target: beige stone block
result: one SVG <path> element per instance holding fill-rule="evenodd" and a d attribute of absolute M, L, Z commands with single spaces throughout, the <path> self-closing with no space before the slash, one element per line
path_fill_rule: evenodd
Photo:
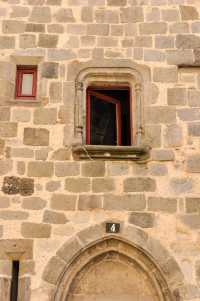
<path fill-rule="evenodd" d="M 21 18 L 28 17 L 30 11 L 28 7 L 23 6 L 19 6 L 15 5 L 17 6 L 13 6 L 12 5 L 11 10 L 12 8 L 10 16 L 12 18 Z"/>
<path fill-rule="evenodd" d="M 181 177 L 172 177 L 170 180 L 170 187 L 175 194 L 179 195 L 191 192 L 193 187 L 193 183 L 191 178 L 183 176 L 179 176 Z"/>
<path fill-rule="evenodd" d="M 22 203 L 22 207 L 23 209 L 34 210 L 43 210 L 41 209 L 45 208 L 47 201 L 39 197 L 25 197 L 27 198 L 23 198 Z"/>
<path fill-rule="evenodd" d="M 159 211 L 164 212 L 173 213 L 177 211 L 177 199 L 173 198 L 155 197 L 149 197 L 147 201 L 148 206 L 148 210 L 151 211 Z"/>
<path fill-rule="evenodd" d="M 185 199 L 186 213 L 200 213 L 200 198 L 196 197 L 188 197 Z"/>
<path fill-rule="evenodd" d="M 175 157 L 175 155 L 173 151 L 172 150 L 162 149 L 153 149 L 151 153 L 152 160 L 157 161 L 174 161 Z"/>
<path fill-rule="evenodd" d="M 3 20 L 2 27 L 2 32 L 7 34 L 11 34 L 22 33 L 25 31 L 25 23 L 23 21 L 7 20 Z"/>
<path fill-rule="evenodd" d="M 9 121 L 10 119 L 10 109 L 11 108 L 7 107 L 2 106 L 1 108 L 0 106 L 0 121 Z"/>
<path fill-rule="evenodd" d="M 78 203 L 78 210 L 86 210 L 101 209 L 102 207 L 102 198 L 101 196 L 90 194 L 92 195 L 85 194 L 83 194 L 79 196 Z"/>
<path fill-rule="evenodd" d="M 61 61 L 70 60 L 76 58 L 76 55 L 74 51 L 70 49 L 49 49 L 48 54 L 48 59 L 49 59 L 53 61 Z"/>
<path fill-rule="evenodd" d="M 152 37 L 148 36 L 135 36 L 135 40 L 134 45 L 137 47 L 144 47 L 148 48 L 152 47 Z"/>
<path fill-rule="evenodd" d="M 129 215 L 129 219 L 128 220 L 130 224 L 133 224 L 142 228 L 152 228 L 154 227 L 155 219 L 155 215 L 151 213 L 143 213 L 137 212 L 133 212 Z"/>
<path fill-rule="evenodd" d="M 177 68 L 175 67 L 155 67 L 153 73 L 153 78 L 155 82 L 163 82 L 168 83 L 173 82 L 177 82 L 178 76 L 177 72 Z"/>
<path fill-rule="evenodd" d="M 106 194 L 103 199 L 103 209 L 106 210 L 112 210 L 125 211 L 123 210 L 130 211 L 141 211 L 145 210 L 146 206 L 146 200 L 144 194 L 124 194 L 120 195 L 116 194 Z"/>
<path fill-rule="evenodd" d="M 53 194 L 51 200 L 50 205 L 51 209 L 58 210 L 75 210 L 76 208 L 76 202 L 77 196 L 73 195 L 64 194 L 60 194 L 56 193 L 58 194 Z"/>
<path fill-rule="evenodd" d="M 80 173 L 80 164 L 77 162 L 56 162 L 55 165 L 55 175 L 58 177 L 74 176 L 78 176 Z"/>
<path fill-rule="evenodd" d="M 21 233 L 23 237 L 28 238 L 49 238 L 51 234 L 51 225 L 47 224 L 38 223 L 24 222 L 21 226 Z"/>
<path fill-rule="evenodd" d="M 82 7 L 81 12 L 81 18 L 82 22 L 88 23 L 92 23 L 93 21 L 93 9 L 92 7 L 84 6 L 86 7 Z"/>
<path fill-rule="evenodd" d="M 49 24 L 47 27 L 48 34 L 49 33 L 53 33 L 62 34 L 64 31 L 64 26 L 60 24 Z"/>
<path fill-rule="evenodd" d="M 25 162 L 21 161 L 18 161 L 17 164 L 17 173 L 20 175 L 24 175 L 26 170 L 26 167 Z"/>
<path fill-rule="evenodd" d="M 116 10 L 102 9 L 99 9 L 95 10 L 95 17 L 96 23 L 106 23 L 108 24 L 119 23 L 119 12 Z"/>
<path fill-rule="evenodd" d="M 31 16 L 30 17 L 30 21 L 36 23 L 47 23 L 51 22 L 51 14 L 50 7 L 34 6 L 32 10 Z"/>
<path fill-rule="evenodd" d="M 193 65 L 195 61 L 195 56 L 193 52 L 194 51 L 190 49 L 187 49 L 183 50 L 167 50 L 166 53 L 167 63 L 170 65 L 176 65 L 180 66 L 185 65 Z"/>
<path fill-rule="evenodd" d="M 54 62 L 44 62 L 42 65 L 42 77 L 51 79 L 52 78 L 58 78 L 59 66 L 59 64 Z"/>
<path fill-rule="evenodd" d="M 194 20 L 199 18 L 199 15 L 196 7 L 192 6 L 181 5 L 180 7 L 180 11 L 182 20 Z"/>
<path fill-rule="evenodd" d="M 200 155 L 198 154 L 194 154 L 192 155 L 188 155 L 186 159 L 186 171 L 192 173 L 199 173 L 200 171 Z"/>
<path fill-rule="evenodd" d="M 56 256 L 52 257 L 49 263 L 45 269 L 43 275 L 43 279 L 48 282 L 52 284 L 56 284 L 66 265 L 66 262 L 64 261 L 60 258 Z"/>
<path fill-rule="evenodd" d="M 47 129 L 35 128 L 25 128 L 24 131 L 24 137 L 23 142 L 25 145 L 40 146 L 48 146 L 49 144 L 49 132 Z"/>
<path fill-rule="evenodd" d="M 33 161 L 28 163 L 28 176 L 31 177 L 50 177 L 52 176 L 54 171 L 54 167 L 52 162 L 41 162 Z"/>
<path fill-rule="evenodd" d="M 152 107 L 147 107 L 145 113 L 145 117 L 146 121 L 150 124 L 168 123 L 172 123 L 176 121 L 176 111 L 173 107 L 165 106 L 150 106 Z"/>
<path fill-rule="evenodd" d="M 153 22 L 151 23 L 141 23 L 139 26 L 140 34 L 143 35 L 147 35 L 162 34 L 166 34 L 167 30 L 167 23 L 161 22 Z"/>
<path fill-rule="evenodd" d="M 41 34 L 39 36 L 38 47 L 49 48 L 55 48 L 57 47 L 58 39 L 58 35 Z"/>
<path fill-rule="evenodd" d="M 2 137 L 9 138 L 16 137 L 17 135 L 17 130 L 18 128 L 17 123 L 11 122 L 0 122 L 0 136 Z"/>
<path fill-rule="evenodd" d="M 61 181 L 50 181 L 46 183 L 46 190 L 50 192 L 54 192 L 58 190 L 59 190 L 59 189 L 61 186 Z"/>
<path fill-rule="evenodd" d="M 156 183 L 155 179 L 147 177 L 143 177 L 135 178 L 129 177 L 131 178 L 126 178 L 123 185 L 124 187 L 124 191 L 127 192 L 145 192 L 143 191 L 150 192 L 155 192 L 156 190 Z"/>
<path fill-rule="evenodd" d="M 183 145 L 183 132 L 182 127 L 176 124 L 171 124 L 166 127 L 164 134 L 164 145 L 167 147 L 181 147 L 179 146 Z"/>
<path fill-rule="evenodd" d="M 72 9 L 70 8 L 59 8 L 56 12 L 54 16 L 54 17 L 57 22 L 64 23 L 74 23 L 75 21 L 75 20 Z"/>
<path fill-rule="evenodd" d="M 43 217 L 43 221 L 44 223 L 53 224 L 64 224 L 68 222 L 67 218 L 66 218 L 64 213 L 60 213 L 59 211 L 59 213 L 54 211 L 47 210 L 45 211 L 44 212 Z"/>
<path fill-rule="evenodd" d="M 55 108 L 39 108 L 34 111 L 34 124 L 40 124 L 45 125 L 52 124 L 56 124 L 57 118 L 57 109 Z"/>
<path fill-rule="evenodd" d="M 145 134 L 147 142 L 147 143 L 153 147 L 160 147 L 161 145 L 161 126 L 159 125 L 149 125 L 147 126 L 146 126 L 145 130 Z"/>
<path fill-rule="evenodd" d="M 60 148 L 62 149 L 57 149 L 52 155 L 51 159 L 57 161 L 62 161 L 69 160 L 71 155 L 71 151 L 67 148 Z"/>
<path fill-rule="evenodd" d="M 20 48 L 35 48 L 36 46 L 36 37 L 35 35 L 25 34 L 24 35 L 20 35 L 20 39 L 19 44 Z"/>
<path fill-rule="evenodd" d="M 86 192 L 90 191 L 90 179 L 88 178 L 67 178 L 65 181 L 65 190 L 69 191 L 70 192 L 77 193 L 82 192 Z"/>
<path fill-rule="evenodd" d="M 96 162 L 86 162 L 81 165 L 81 175 L 87 177 L 101 177 L 105 176 L 105 162 L 102 162 L 98 161 Z"/>
<path fill-rule="evenodd" d="M 62 83 L 58 82 L 52 82 L 50 85 L 49 89 L 49 93 L 50 99 L 52 103 L 59 102 L 61 101 L 62 97 Z"/>
<path fill-rule="evenodd" d="M 17 254 L 17 253 L 21 255 L 20 258 L 22 260 L 26 260 L 33 259 L 33 240 L 29 239 L 4 239 L 0 240 L 0 259 L 3 260 L 8 259 L 10 255 L 11 259 L 12 258 L 12 254 Z"/>
<path fill-rule="evenodd" d="M 28 219 L 29 215 L 29 213 L 27 212 L 16 210 L 5 210 L 0 212 L 0 219 L 5 220 L 24 220 Z"/>
<path fill-rule="evenodd" d="M 31 118 L 31 111 L 28 109 L 18 108 L 14 108 L 12 112 L 12 121 L 17 122 L 30 122 Z"/>
<path fill-rule="evenodd" d="M 107 24 L 88 24 L 87 27 L 87 35 L 108 36 L 109 32 L 109 25 Z"/>
<path fill-rule="evenodd" d="M 176 38 L 176 47 L 180 49 L 192 49 L 199 48 L 200 46 L 200 37 L 198 35 L 190 34 L 178 34 Z"/>
<path fill-rule="evenodd" d="M 93 178 L 92 181 L 92 191 L 96 193 L 103 192 L 110 192 L 115 190 L 116 188 L 115 182 L 114 179 L 110 178 L 103 177 L 105 178 Z"/>
<path fill-rule="evenodd" d="M 127 0 L 107 0 L 107 5 L 110 6 L 120 6 L 120 7 L 128 5 L 127 4 Z"/>
<path fill-rule="evenodd" d="M 11 157 L 20 158 L 33 158 L 34 154 L 33 150 L 28 148 L 11 148 L 10 151 L 10 155 Z"/>
<path fill-rule="evenodd" d="M 174 9 L 168 8 L 170 9 L 163 9 L 162 12 L 162 17 L 163 21 L 170 22 L 175 22 L 180 21 L 179 11 L 178 9 Z"/>
<path fill-rule="evenodd" d="M 0 208 L 8 208 L 10 205 L 10 198 L 6 196 L 0 196 Z"/>
<path fill-rule="evenodd" d="M 0 174 L 1 176 L 6 174 L 12 171 L 13 165 L 13 161 L 9 159 L 3 159 L 5 160 L 0 160 Z"/>
<path fill-rule="evenodd" d="M 37 33 L 37 32 L 41 33 L 45 32 L 45 25 L 43 24 L 27 23 L 25 29 L 26 32 L 33 32 Z"/>
<path fill-rule="evenodd" d="M 14 49 L 15 47 L 15 37 L 13 36 L 0 36 L 0 49 Z"/>
<path fill-rule="evenodd" d="M 179 23 L 175 23 L 169 24 L 169 29 L 170 33 L 175 34 L 188 33 L 189 31 L 189 24 L 187 23 L 181 22 L 177 22 Z"/>
<path fill-rule="evenodd" d="M 167 97 L 168 105 L 171 105 L 182 106 L 186 105 L 187 97 L 187 90 L 184 88 L 180 88 L 176 87 L 178 88 L 169 88 L 167 91 Z"/>
<path fill-rule="evenodd" d="M 136 7 L 133 7 L 121 8 L 121 12 L 120 16 L 121 20 L 122 23 L 126 23 L 143 22 L 144 20 L 144 16 L 142 7 L 138 7 L 140 6 Z"/>

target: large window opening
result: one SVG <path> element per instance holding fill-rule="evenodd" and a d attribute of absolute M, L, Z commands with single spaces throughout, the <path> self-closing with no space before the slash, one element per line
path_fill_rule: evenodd
<path fill-rule="evenodd" d="M 121 145 L 126 146 L 131 145 L 131 123 L 130 108 L 131 104 L 130 99 L 130 91 L 129 87 L 114 87 L 111 86 L 107 87 L 88 87 L 87 92 L 86 120 L 86 143 L 92 145 Z"/>

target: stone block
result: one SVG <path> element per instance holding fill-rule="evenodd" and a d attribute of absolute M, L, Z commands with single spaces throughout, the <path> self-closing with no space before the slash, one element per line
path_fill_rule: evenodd
<path fill-rule="evenodd" d="M 15 122 L 30 122 L 31 118 L 31 111 L 28 109 L 19 108 L 15 109 L 15 107 L 12 111 L 12 121 Z"/>
<path fill-rule="evenodd" d="M 34 193 L 34 180 L 29 178 L 21 178 L 20 185 L 20 193 L 22 196 L 26 196 L 31 195 Z"/>
<path fill-rule="evenodd" d="M 60 194 L 56 193 L 58 194 L 53 194 L 51 199 L 50 204 L 51 209 L 58 210 L 67 210 L 65 211 L 75 210 L 76 208 L 76 202 L 77 196 L 73 195 L 66 194 Z"/>
<path fill-rule="evenodd" d="M 168 174 L 168 170 L 166 165 L 165 164 L 157 163 L 153 163 L 153 162 L 149 164 L 149 169 L 150 175 L 155 176 L 166 176 Z"/>
<path fill-rule="evenodd" d="M 129 172 L 129 163 L 123 162 L 124 163 L 120 162 L 108 162 L 107 165 L 107 172 L 108 176 L 120 176 L 127 175 Z"/>
<path fill-rule="evenodd" d="M 169 49 L 174 48 L 174 37 L 161 35 L 159 35 L 155 37 L 155 47 L 159 49 Z"/>
<path fill-rule="evenodd" d="M 61 24 L 49 24 L 47 27 L 48 34 L 49 33 L 55 33 L 62 34 L 64 31 L 64 26 Z"/>
<path fill-rule="evenodd" d="M 186 159 L 186 171 L 192 173 L 199 173 L 200 171 L 200 154 L 195 154 L 191 155 L 188 155 Z"/>
<path fill-rule="evenodd" d="M 17 173 L 20 175 L 24 175 L 25 173 L 25 171 L 26 167 L 25 162 L 21 161 L 18 161 L 17 164 Z"/>
<path fill-rule="evenodd" d="M 103 192 L 110 192 L 115 190 L 116 189 L 114 179 L 110 178 L 109 178 L 103 177 L 105 178 L 93 178 L 92 181 L 92 191 L 96 193 Z"/>
<path fill-rule="evenodd" d="M 197 120 L 197 122 L 200 118 L 200 114 L 199 110 L 198 110 L 195 108 L 186 108 L 184 109 L 180 109 L 177 111 L 179 119 L 183 121 L 193 121 Z"/>
<path fill-rule="evenodd" d="M 86 210 L 101 209 L 102 207 L 102 198 L 101 196 L 90 194 L 92 195 L 85 194 L 83 194 L 79 196 L 78 203 L 78 210 Z"/>
<path fill-rule="evenodd" d="M 187 214 L 189 215 L 184 215 L 180 216 L 180 219 L 182 223 L 183 223 L 187 226 L 192 229 L 199 230 L 200 228 L 200 214 Z"/>
<path fill-rule="evenodd" d="M 77 193 L 82 192 L 86 192 L 90 191 L 90 179 L 88 178 L 67 178 L 65 181 L 65 190 L 69 191 L 70 192 Z"/>
<path fill-rule="evenodd" d="M 33 161 L 28 163 L 28 176 L 31 177 L 49 177 L 53 176 L 54 166 L 52 162 L 41 162 Z"/>
<path fill-rule="evenodd" d="M 200 198 L 196 197 L 186 197 L 185 202 L 186 213 L 200 213 Z"/>
<path fill-rule="evenodd" d="M 59 64 L 54 62 L 44 62 L 42 65 L 42 72 L 41 70 L 42 77 L 51 79 L 54 78 L 58 78 L 58 76 Z"/>
<path fill-rule="evenodd" d="M 50 125 L 55 124 L 56 124 L 57 118 L 57 109 L 55 108 L 39 108 L 34 111 L 34 124 Z"/>
<path fill-rule="evenodd" d="M 108 8 L 106 9 L 99 9 L 95 10 L 95 17 L 96 23 L 106 23 L 108 24 L 119 23 L 119 14 L 117 10 L 109 10 Z"/>
<path fill-rule="evenodd" d="M 35 159 L 38 160 L 46 161 L 48 157 L 49 151 L 48 149 L 37 149 L 39 150 L 35 150 Z"/>
<path fill-rule="evenodd" d="M 65 161 L 70 159 L 71 152 L 70 151 L 68 148 L 61 148 L 59 149 L 58 149 L 54 152 L 53 153 L 51 159 L 57 161 Z"/>
<path fill-rule="evenodd" d="M 25 23 L 23 21 L 15 20 L 3 20 L 2 25 L 2 32 L 6 34 L 14 34 L 23 33 L 25 30 Z"/>
<path fill-rule="evenodd" d="M 119 6 L 120 7 L 128 5 L 127 4 L 127 0 L 107 0 L 107 5 L 110 6 L 117 6 L 115 7 Z"/>
<path fill-rule="evenodd" d="M 60 258 L 56 256 L 53 256 L 50 260 L 50 261 L 46 267 L 43 273 L 43 279 L 49 283 L 56 285 L 57 282 L 60 276 L 64 270 L 66 266 L 66 262 L 64 261 Z"/>
<path fill-rule="evenodd" d="M 81 21 L 87 23 L 92 23 L 93 21 L 93 8 L 88 6 L 84 6 L 86 7 L 82 7 L 81 12 Z"/>
<path fill-rule="evenodd" d="M 182 106 L 186 105 L 187 101 L 187 90 L 184 88 L 180 88 L 176 87 L 178 88 L 169 88 L 167 91 L 167 99 L 168 105 L 171 105 Z"/>
<path fill-rule="evenodd" d="M 16 194 L 20 193 L 22 195 L 29 195 L 33 194 L 34 190 L 34 181 L 33 179 L 25 178 L 20 178 L 12 176 L 10 177 L 5 177 L 3 183 L 2 191 L 7 194 Z"/>
<path fill-rule="evenodd" d="M 151 213 L 150 213 L 133 212 L 129 215 L 129 219 L 128 220 L 130 224 L 133 224 L 139 227 L 144 228 L 152 228 L 154 227 L 155 219 L 155 215 Z"/>
<path fill-rule="evenodd" d="M 150 23 L 141 23 L 139 26 L 139 30 L 141 35 L 147 35 L 162 34 L 166 34 L 167 32 L 167 23 L 161 22 L 152 22 Z"/>
<path fill-rule="evenodd" d="M 49 48 L 55 48 L 57 47 L 58 39 L 58 35 L 40 34 L 39 36 L 38 47 Z"/>
<path fill-rule="evenodd" d="M 58 250 L 57 255 L 58 256 L 65 261 L 65 265 L 70 262 L 72 257 L 81 250 L 83 246 L 82 245 L 79 240 L 75 237 L 76 238 L 70 239 Z"/>
<path fill-rule="evenodd" d="M 27 212 L 16 210 L 2 210 L 4 211 L 0 211 L 0 219 L 7 220 L 24 220 L 28 219 L 29 215 L 29 213 Z"/>
<path fill-rule="evenodd" d="M 179 22 L 175 23 L 169 24 L 169 29 L 170 33 L 175 34 L 180 34 L 189 33 L 189 25 L 186 21 L 185 23 L 183 22 Z"/>
<path fill-rule="evenodd" d="M 152 106 L 150 107 L 146 107 L 145 116 L 146 121 L 150 124 L 167 123 L 174 123 L 176 120 L 176 111 L 173 107 L 165 106 Z"/>
<path fill-rule="evenodd" d="M 20 6 L 14 5 L 16 6 L 12 6 L 12 11 L 10 15 L 11 18 L 21 18 L 28 17 L 29 13 L 29 8 L 24 6 Z"/>
<path fill-rule="evenodd" d="M 157 62 L 161 62 L 165 60 L 165 53 L 157 50 L 145 49 L 144 50 L 144 60 L 146 61 Z"/>
<path fill-rule="evenodd" d="M 130 23 L 143 22 L 144 20 L 144 16 L 142 7 L 136 6 L 138 7 L 132 7 L 122 8 L 120 9 L 121 13 L 120 14 L 120 18 L 122 23 Z"/>
<path fill-rule="evenodd" d="M 15 47 L 15 37 L 13 36 L 0 36 L 0 49 L 14 49 Z"/>
<path fill-rule="evenodd" d="M 157 161 L 174 161 L 175 157 L 175 155 L 173 151 L 172 150 L 162 149 L 157 149 L 159 150 L 153 149 L 151 153 L 151 156 L 152 160 Z"/>
<path fill-rule="evenodd" d="M 105 176 L 105 162 L 102 162 L 98 161 L 96 162 L 86 162 L 81 165 L 81 175 L 85 177 L 101 177 Z"/>
<path fill-rule="evenodd" d="M 50 181 L 46 183 L 46 190 L 50 192 L 54 192 L 58 190 L 59 190 L 59 189 L 61 186 L 61 182 L 59 181 Z"/>
<path fill-rule="evenodd" d="M 62 83 L 60 82 L 52 82 L 51 84 L 50 82 L 49 93 L 50 99 L 52 103 L 59 102 L 61 101 L 62 97 Z"/>
<path fill-rule="evenodd" d="M 1 240 L 0 241 L 0 259 L 3 260 L 8 260 L 8 254 L 17 254 L 15 253 L 21 254 L 20 260 L 21 258 L 22 262 L 24 260 L 32 260 L 33 258 L 33 240 L 29 239 L 3 239 Z"/>
<path fill-rule="evenodd" d="M 3 159 L 5 160 L 0 160 L 0 176 L 4 175 L 12 171 L 13 165 L 13 161 L 9 159 Z"/>
<path fill-rule="evenodd" d="M 125 193 L 126 192 L 152 192 L 156 191 L 156 182 L 155 180 L 151 178 L 145 177 L 134 178 L 130 177 L 125 179 L 123 185 Z"/>
<path fill-rule="evenodd" d="M 175 213 L 177 210 L 177 199 L 173 198 L 155 197 L 149 197 L 147 201 L 148 209 L 149 211 L 153 211 L 157 212 L 158 211 L 170 213 Z"/>
<path fill-rule="evenodd" d="M 161 126 L 159 125 L 149 125 L 147 126 L 146 126 L 145 130 L 146 136 L 147 142 L 148 140 L 148 145 L 151 145 L 151 147 L 160 147 L 161 145 Z"/>
<path fill-rule="evenodd" d="M 192 33 L 200 33 L 200 22 L 198 21 L 194 22 L 191 24 Z"/>
<path fill-rule="evenodd" d="M 113 194 L 106 194 L 103 199 L 103 209 L 106 210 L 116 210 L 120 211 L 124 210 L 131 211 L 141 211 L 145 210 L 146 206 L 146 200 L 144 195 L 142 194 L 125 194 L 119 195 Z"/>
<path fill-rule="evenodd" d="M 32 210 L 41 210 L 46 207 L 47 202 L 43 199 L 42 199 L 39 197 L 25 197 L 27 198 L 23 198 L 22 203 L 22 207 L 23 209 Z"/>
<path fill-rule="evenodd" d="M 23 142 L 25 145 L 38 146 L 48 146 L 49 144 L 49 132 L 47 129 L 35 128 L 25 128 L 24 131 L 24 137 Z"/>
<path fill-rule="evenodd" d="M 188 94 L 188 102 L 189 106 L 194 107 L 200 107 L 200 90 L 189 89 Z"/>
<path fill-rule="evenodd" d="M 16 137 L 17 135 L 17 131 L 18 127 L 17 123 L 13 122 L 0 122 L 0 136 L 2 137 L 9 138 Z"/>
<path fill-rule="evenodd" d="M 49 238 L 51 234 L 51 225 L 47 224 L 37 223 L 25 222 L 21 224 L 21 233 L 23 237 L 28 238 Z"/>
<path fill-rule="evenodd" d="M 61 61 L 70 60 L 76 58 L 76 55 L 73 50 L 69 49 L 49 49 L 48 54 L 48 59 L 55 61 Z"/>
<path fill-rule="evenodd" d="M 153 71 L 153 78 L 155 82 L 168 83 L 173 82 L 177 82 L 178 76 L 177 72 L 177 68 L 175 67 L 155 67 Z"/>
<path fill-rule="evenodd" d="M 19 47 L 22 48 L 35 48 L 36 46 L 36 37 L 35 35 L 27 34 L 22 34 L 24 35 L 20 35 Z"/>
<path fill-rule="evenodd" d="M 10 205 L 10 198 L 6 196 L 0 196 L 0 207 L 1 209 L 6 208 L 8 208 Z"/>
<path fill-rule="evenodd" d="M 0 121 L 9 121 L 10 117 L 10 109 L 11 108 L 7 107 L 2 106 L 1 108 L 0 106 Z"/>
<path fill-rule="evenodd" d="M 196 7 L 192 6 L 180 5 L 180 7 L 181 19 L 185 21 L 192 20 L 197 20 L 199 17 L 199 15 Z"/>
<path fill-rule="evenodd" d="M 170 183 L 170 187 L 174 193 L 179 194 L 184 194 L 192 191 L 193 186 L 192 181 L 189 177 L 173 177 L 175 178 L 171 178 Z"/>
<path fill-rule="evenodd" d="M 197 260 L 195 263 L 195 271 L 196 279 L 199 284 L 200 280 L 200 260 Z"/>
<path fill-rule="evenodd" d="M 36 23 L 47 23 L 51 22 L 51 12 L 50 7 L 38 6 L 34 6 L 32 10 L 31 16 L 30 17 L 30 21 Z"/>
<path fill-rule="evenodd" d="M 152 37 L 150 36 L 135 36 L 135 40 L 134 45 L 137 47 L 142 47 L 151 48 L 152 46 Z"/>
<path fill-rule="evenodd" d="M 200 123 L 198 122 L 196 123 L 189 123 L 188 126 L 188 132 L 189 136 L 196 137 L 200 137 Z"/>
<path fill-rule="evenodd" d="M 176 47 L 180 49 L 195 49 L 200 47 L 200 37 L 198 35 L 190 34 L 178 34 L 176 38 Z"/>
<path fill-rule="evenodd" d="M 55 164 L 55 175 L 58 177 L 74 176 L 78 176 L 80 173 L 80 164 L 77 162 L 58 162 L 56 163 Z"/>
<path fill-rule="evenodd" d="M 59 211 L 59 213 L 54 211 L 53 211 L 48 210 L 44 211 L 43 217 L 43 221 L 44 223 L 53 224 L 64 224 L 68 221 L 67 220 L 64 213 L 60 213 Z"/>
<path fill-rule="evenodd" d="M 108 36 L 109 32 L 109 25 L 107 24 L 88 24 L 87 27 L 87 35 Z"/>
<path fill-rule="evenodd" d="M 183 143 L 183 134 L 182 127 L 176 124 L 171 124 L 166 127 L 164 134 L 164 145 L 167 147 L 180 147 Z"/>
<path fill-rule="evenodd" d="M 27 23 L 25 29 L 26 32 L 33 32 L 37 33 L 37 32 L 41 33 L 45 32 L 45 25 L 43 24 Z"/>
<path fill-rule="evenodd" d="M 162 17 L 163 21 L 170 22 L 174 22 L 179 21 L 180 17 L 179 18 L 179 13 L 178 9 L 165 9 L 163 10 L 162 11 Z"/>
<path fill-rule="evenodd" d="M 75 20 L 72 9 L 70 8 L 59 8 L 55 14 L 54 17 L 57 22 L 62 23 L 74 23 L 75 21 Z"/>

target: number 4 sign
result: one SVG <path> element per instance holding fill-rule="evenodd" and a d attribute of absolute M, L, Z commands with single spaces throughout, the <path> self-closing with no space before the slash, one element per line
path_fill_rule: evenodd
<path fill-rule="evenodd" d="M 118 223 L 106 223 L 106 233 L 119 233 L 120 231 L 120 224 Z"/>

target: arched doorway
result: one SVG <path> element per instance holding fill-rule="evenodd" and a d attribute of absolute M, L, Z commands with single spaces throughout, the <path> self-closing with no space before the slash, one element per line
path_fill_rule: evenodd
<path fill-rule="evenodd" d="M 64 272 L 58 284 L 56 292 L 53 299 L 55 301 L 164 301 L 175 300 L 172 295 L 168 286 L 161 272 L 154 262 L 141 250 L 126 242 L 113 237 L 108 237 L 91 245 L 73 259 L 71 263 Z"/>

